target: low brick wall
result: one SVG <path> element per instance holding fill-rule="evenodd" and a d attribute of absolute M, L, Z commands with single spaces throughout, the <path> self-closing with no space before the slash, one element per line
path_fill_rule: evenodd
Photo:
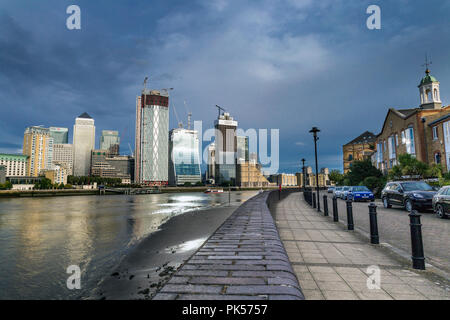
<path fill-rule="evenodd" d="M 278 191 L 262 193 L 247 201 L 234 212 L 225 222 L 205 243 L 173 276 L 154 298 L 156 300 L 268 300 L 304 300 L 303 295 L 267 205 Z"/>

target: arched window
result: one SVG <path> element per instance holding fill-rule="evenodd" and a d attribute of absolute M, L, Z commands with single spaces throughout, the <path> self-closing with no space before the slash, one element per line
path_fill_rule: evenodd
<path fill-rule="evenodd" d="M 441 164 L 441 156 L 440 152 L 436 152 L 435 155 L 435 163 L 437 164 Z"/>
<path fill-rule="evenodd" d="M 437 100 L 438 100 L 438 92 L 436 88 L 434 90 L 434 99 Z"/>

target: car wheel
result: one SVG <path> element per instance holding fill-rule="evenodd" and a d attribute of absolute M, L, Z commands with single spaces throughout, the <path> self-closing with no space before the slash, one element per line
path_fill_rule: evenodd
<path fill-rule="evenodd" d="M 446 216 L 444 212 L 444 210 L 441 204 L 438 204 L 436 207 L 436 213 L 439 218 L 444 219 Z"/>
<path fill-rule="evenodd" d="M 388 203 L 388 200 L 386 196 L 385 198 L 384 196 L 383 201 L 384 208 L 389 208 L 393 207 Z"/>
<path fill-rule="evenodd" d="M 410 199 L 407 199 L 405 202 L 405 210 L 408 212 L 412 212 L 412 203 Z"/>

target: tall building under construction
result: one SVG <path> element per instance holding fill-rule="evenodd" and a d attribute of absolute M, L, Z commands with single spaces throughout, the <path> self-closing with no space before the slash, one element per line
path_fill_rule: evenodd
<path fill-rule="evenodd" d="M 135 148 L 135 182 L 141 184 L 151 186 L 162 186 L 168 184 L 168 162 L 169 116 L 169 96 L 167 91 L 150 90 L 143 88 L 141 95 L 136 98 L 136 125 Z"/>

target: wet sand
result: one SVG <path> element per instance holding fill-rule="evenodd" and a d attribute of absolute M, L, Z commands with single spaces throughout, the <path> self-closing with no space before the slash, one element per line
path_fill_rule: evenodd
<path fill-rule="evenodd" d="M 192 211 L 173 218 L 161 226 L 160 230 L 152 234 L 140 243 L 126 256 L 115 270 L 104 278 L 88 298 L 89 299 L 125 300 L 136 299 L 151 299 L 158 289 L 166 283 L 174 272 L 189 258 L 195 253 L 198 249 L 212 234 L 233 212 L 238 206 L 225 206 L 211 209 Z"/>

